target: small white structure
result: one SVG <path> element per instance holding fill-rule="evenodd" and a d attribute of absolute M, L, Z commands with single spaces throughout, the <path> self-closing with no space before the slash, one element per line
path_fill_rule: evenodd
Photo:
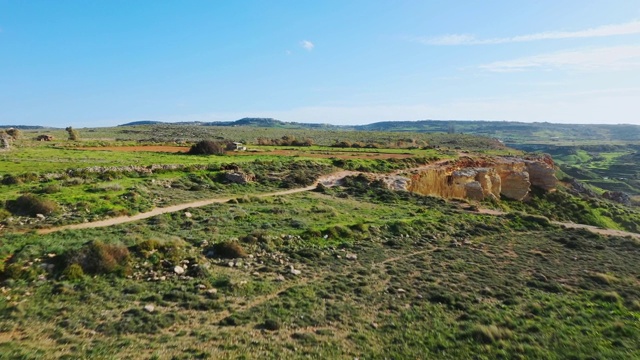
<path fill-rule="evenodd" d="M 228 148 L 229 150 L 238 151 L 245 151 L 248 149 L 242 143 L 238 142 L 233 142 L 231 143 L 230 143 Z"/>

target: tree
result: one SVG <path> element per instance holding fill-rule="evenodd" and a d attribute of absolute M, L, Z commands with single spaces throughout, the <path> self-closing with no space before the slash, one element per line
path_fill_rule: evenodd
<path fill-rule="evenodd" d="M 77 131 L 70 126 L 64 129 L 69 133 L 69 140 L 74 141 L 80 140 L 79 139 L 79 135 Z"/>
<path fill-rule="evenodd" d="M 208 140 L 202 140 L 192 146 L 187 154 L 196 155 L 222 155 L 225 153 L 226 143 L 216 142 Z"/>

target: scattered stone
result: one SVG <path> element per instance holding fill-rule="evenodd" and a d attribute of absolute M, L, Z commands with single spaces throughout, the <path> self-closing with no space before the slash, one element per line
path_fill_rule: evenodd
<path fill-rule="evenodd" d="M 226 172 L 224 176 L 225 176 L 225 180 L 229 181 L 230 182 L 240 184 L 244 184 L 255 181 L 255 177 L 253 174 L 249 174 L 239 171 L 235 172 Z"/>
<path fill-rule="evenodd" d="M 628 194 L 623 192 L 615 191 L 605 191 L 602 196 L 606 199 L 628 206 L 632 204 L 631 196 Z"/>
<path fill-rule="evenodd" d="M 202 290 L 206 289 L 206 286 L 203 284 L 198 284 L 196 287 L 197 289 Z"/>
<path fill-rule="evenodd" d="M 185 270 L 182 266 L 175 266 L 174 268 L 174 272 L 179 275 L 184 274 Z"/>
<path fill-rule="evenodd" d="M 300 271 L 302 270 L 296 269 L 292 266 L 291 265 L 290 270 L 291 274 L 295 275 L 299 275 L 303 272 Z"/>
<path fill-rule="evenodd" d="M 150 313 L 154 312 L 155 308 L 156 307 L 152 304 L 148 304 L 144 306 L 144 310 Z"/>
<path fill-rule="evenodd" d="M 234 267 L 235 265 L 236 264 L 232 261 L 228 262 L 228 264 L 229 267 Z"/>
<path fill-rule="evenodd" d="M 280 274 L 281 275 L 279 275 L 274 279 L 277 281 L 281 282 L 285 281 L 285 277 L 284 276 Z"/>
<path fill-rule="evenodd" d="M 371 326 L 372 328 L 377 329 L 379 328 L 379 325 L 377 323 L 373 322 L 372 321 Z"/>
<path fill-rule="evenodd" d="M 46 217 L 42 214 L 36 214 L 36 217 L 40 220 L 45 220 Z"/>
<path fill-rule="evenodd" d="M 349 254 L 346 254 L 345 258 L 349 260 L 357 260 L 357 255 L 352 253 L 347 253 Z"/>
<path fill-rule="evenodd" d="M 218 290 L 215 288 L 210 288 L 212 289 L 208 289 L 206 292 L 209 294 L 217 294 Z"/>
<path fill-rule="evenodd" d="M 398 288 L 396 291 L 397 293 L 402 294 L 402 293 L 406 293 L 406 290 L 402 289 L 403 288 Z"/>
<path fill-rule="evenodd" d="M 192 218 L 192 214 L 189 212 L 185 212 L 184 214 L 186 218 Z"/>

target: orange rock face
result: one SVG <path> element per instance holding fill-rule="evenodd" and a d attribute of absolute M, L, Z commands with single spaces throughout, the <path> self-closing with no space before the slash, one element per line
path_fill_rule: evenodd
<path fill-rule="evenodd" d="M 425 195 L 431 195 L 446 198 L 466 198 L 474 200 L 482 200 L 486 198 L 498 198 L 502 196 L 511 199 L 521 201 L 529 194 L 532 185 L 547 191 L 554 191 L 557 184 L 553 162 L 550 158 L 533 158 L 529 159 L 517 158 L 503 158 L 474 160 L 469 158 L 464 158 L 452 165 L 448 165 L 440 168 L 428 169 L 413 175 L 407 185 L 407 190 Z"/>

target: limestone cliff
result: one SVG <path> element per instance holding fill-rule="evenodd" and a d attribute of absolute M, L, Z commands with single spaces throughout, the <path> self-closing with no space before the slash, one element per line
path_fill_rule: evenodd
<path fill-rule="evenodd" d="M 407 190 L 421 194 L 439 196 L 445 198 L 466 198 L 474 200 L 481 200 L 487 198 L 498 198 L 502 196 L 507 198 L 521 201 L 530 193 L 532 185 L 546 191 L 553 191 L 558 183 L 554 173 L 554 164 L 550 157 L 542 157 L 518 158 L 510 157 L 508 158 L 490 158 L 479 159 L 463 158 L 453 163 L 437 167 L 429 168 L 413 173 L 407 183 Z"/>

